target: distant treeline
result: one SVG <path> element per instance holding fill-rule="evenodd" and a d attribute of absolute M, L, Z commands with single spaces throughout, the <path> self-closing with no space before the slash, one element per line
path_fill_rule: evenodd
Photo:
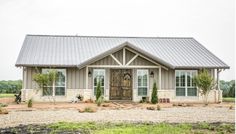
<path fill-rule="evenodd" d="M 220 89 L 223 90 L 223 97 L 235 97 L 235 80 L 227 81 L 221 80 L 220 83 Z"/>
<path fill-rule="evenodd" d="M 22 80 L 11 80 L 7 81 L 3 80 L 4 81 L 0 81 L 0 93 L 19 93 L 19 92 L 22 88 Z"/>

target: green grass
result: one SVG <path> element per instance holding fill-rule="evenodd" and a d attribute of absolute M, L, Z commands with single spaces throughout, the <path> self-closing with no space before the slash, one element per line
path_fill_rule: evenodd
<path fill-rule="evenodd" d="M 158 124 L 142 123 L 135 124 L 129 123 L 103 123 L 87 122 L 83 123 L 63 122 L 58 122 L 60 123 L 55 123 L 47 126 L 53 130 L 52 133 L 59 133 L 65 131 L 78 131 L 83 134 L 91 133 L 94 134 L 147 134 L 173 134 L 194 133 L 226 133 L 224 134 L 230 133 L 234 133 L 235 131 L 234 124 L 211 124 L 207 123 L 191 124 L 187 124 L 183 123 L 179 124 L 159 123 Z"/>
<path fill-rule="evenodd" d="M 14 94 L 12 94 L 0 93 L 0 98 L 9 98 L 14 97 Z"/>
<path fill-rule="evenodd" d="M 227 98 L 223 98 L 223 102 L 235 102 L 235 98 L 231 97 L 225 97 Z"/>

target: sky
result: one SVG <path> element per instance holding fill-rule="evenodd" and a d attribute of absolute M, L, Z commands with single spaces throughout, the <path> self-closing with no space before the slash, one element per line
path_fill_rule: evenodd
<path fill-rule="evenodd" d="M 220 79 L 225 80 L 235 79 L 235 4 L 234 0 L 119 0 L 115 1 L 109 0 L 53 0 L 0 0 L 0 59 L 1 63 L 0 70 L 0 80 L 9 80 L 22 79 L 22 68 L 15 67 L 15 63 L 26 34 L 80 35 L 99 36 L 140 36 L 144 37 L 148 36 L 155 37 L 193 37 L 197 40 L 218 57 L 231 67 L 220 74 Z"/>

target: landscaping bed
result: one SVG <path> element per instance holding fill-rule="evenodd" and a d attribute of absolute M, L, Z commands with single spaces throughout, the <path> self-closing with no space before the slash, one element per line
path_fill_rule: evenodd
<path fill-rule="evenodd" d="M 180 134 L 185 133 L 223 133 L 228 134 L 235 133 L 235 128 L 233 123 L 211 123 L 209 124 L 204 122 L 202 123 L 187 124 L 185 123 L 176 124 L 166 123 L 108 123 L 104 123 L 86 122 L 82 123 L 68 122 L 60 122 L 56 123 L 49 124 L 35 125 L 21 125 L 14 127 L 4 128 L 0 128 L 0 133 L 17 133 L 21 134 L 26 133 L 57 133 L 64 134 L 73 133 L 88 134 L 92 133 L 97 134 L 111 134 L 109 133 L 118 134 L 148 134 L 153 133 L 157 134 L 170 133 Z"/>

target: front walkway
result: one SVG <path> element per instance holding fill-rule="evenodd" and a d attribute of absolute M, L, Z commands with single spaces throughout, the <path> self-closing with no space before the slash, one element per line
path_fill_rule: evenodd
<path fill-rule="evenodd" d="M 211 122 L 226 122 L 235 123 L 235 110 L 230 110 L 227 105 L 216 104 L 212 104 L 207 107 L 203 107 L 202 104 L 192 106 L 188 107 L 173 107 L 169 104 L 165 105 L 161 105 L 161 111 L 156 111 L 146 110 L 145 106 L 150 106 L 151 104 L 118 104 L 108 103 L 111 105 L 108 107 L 99 107 L 96 113 L 79 113 L 78 108 L 87 106 L 96 108 L 96 105 L 91 103 L 82 103 L 80 104 L 66 104 L 68 105 L 58 104 L 55 105 L 51 104 L 35 104 L 33 108 L 26 108 L 25 104 L 17 105 L 9 105 L 8 108 L 10 112 L 6 115 L 0 115 L 0 127 L 15 126 L 21 124 L 30 124 L 51 123 L 61 121 L 102 121 L 118 122 L 122 121 L 135 122 L 163 122 L 180 123 L 184 122 L 193 123 L 205 121 L 210 123 Z M 130 105 L 126 107 L 125 105 Z M 116 104 L 118 107 L 117 109 Z"/>

